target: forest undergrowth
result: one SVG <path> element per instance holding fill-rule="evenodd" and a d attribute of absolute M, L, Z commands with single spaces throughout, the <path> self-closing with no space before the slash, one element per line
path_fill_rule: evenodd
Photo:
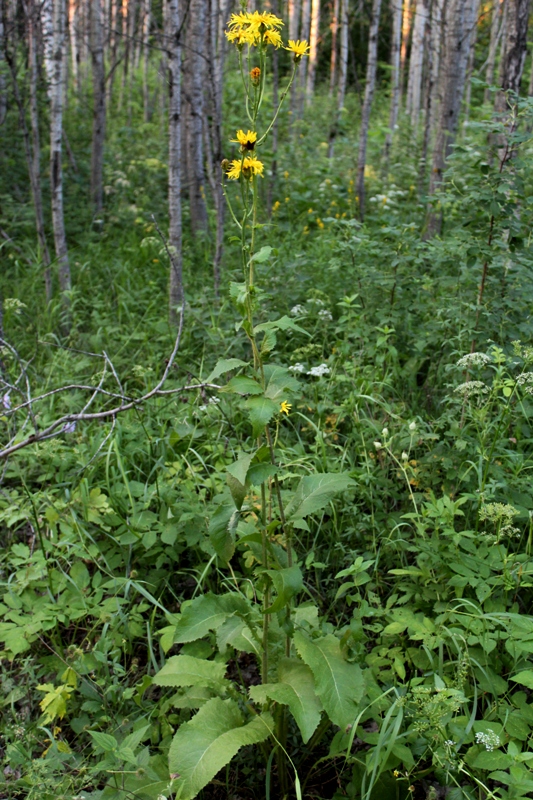
<path fill-rule="evenodd" d="M 268 143 L 261 152 L 266 172 L 252 181 L 259 223 L 245 269 L 253 263 L 255 278 L 242 283 L 241 244 L 228 213 L 220 299 L 215 298 L 211 268 L 212 234 L 185 239 L 183 333 L 165 389 L 193 388 L 152 399 L 110 419 L 66 423 L 48 439 L 15 452 L 3 462 L 0 494 L 1 797 L 139 800 L 249 798 L 513 800 L 533 794 L 532 448 L 533 364 L 532 146 L 527 133 L 531 104 L 520 100 L 510 141 L 517 154 L 501 167 L 495 145 L 503 129 L 484 106 L 475 107 L 454 148 L 443 187 L 433 201 L 444 222 L 441 236 L 424 239 L 428 202 L 421 193 L 420 146 L 405 122 L 385 164 L 386 117 L 378 99 L 370 133 L 365 222 L 356 220 L 356 99 L 349 96 L 332 157 L 328 159 L 330 99 L 319 94 L 304 119 L 291 123 L 283 112 L 276 179 L 270 175 Z M 64 305 L 44 302 L 42 266 L 37 256 L 22 152 L 14 148 L 0 187 L 2 223 L 13 239 L 2 244 L 3 346 L 1 350 L 3 440 L 15 442 L 83 408 L 89 397 L 82 384 L 137 398 L 154 388 L 167 366 L 175 335 L 165 313 L 169 254 L 157 231 L 167 227 L 165 141 L 159 121 L 143 122 L 140 108 L 110 117 L 105 172 L 106 212 L 94 219 L 85 202 L 89 137 L 84 102 L 70 97 L 65 128 L 77 162 L 65 163 L 66 221 L 73 265 L 69 335 L 61 334 Z M 238 82 L 227 81 L 227 142 L 241 125 Z M 16 138 L 16 114 L 5 121 Z"/>

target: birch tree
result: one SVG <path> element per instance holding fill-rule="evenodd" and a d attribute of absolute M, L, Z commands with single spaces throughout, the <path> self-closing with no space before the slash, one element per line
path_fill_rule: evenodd
<path fill-rule="evenodd" d="M 143 33 L 143 111 L 144 121 L 148 122 L 150 118 L 150 109 L 149 84 L 148 80 L 149 74 L 150 52 L 150 36 L 152 17 L 151 0 L 144 0 Z"/>
<path fill-rule="evenodd" d="M 493 85 L 497 50 L 503 30 L 503 10 L 505 0 L 493 0 L 492 5 L 492 10 L 490 34 L 489 47 L 486 63 L 486 71 L 485 78 L 488 85 L 484 93 L 484 103 L 490 102 L 491 97 L 490 86 Z"/>
<path fill-rule="evenodd" d="M 445 164 L 456 135 L 465 85 L 465 80 L 470 41 L 470 33 L 475 20 L 475 0 L 449 0 L 446 11 L 445 51 L 442 72 L 441 97 L 436 138 L 433 154 L 429 193 L 433 194 L 441 182 Z M 434 212 L 429 214 L 426 235 L 431 236 L 441 230 L 441 215 Z"/>
<path fill-rule="evenodd" d="M 306 97 L 307 103 L 311 102 L 314 92 L 318 50 L 318 42 L 320 18 L 320 0 L 312 0 L 311 13 L 311 20 L 309 42 L 310 48 L 307 66 Z"/>
<path fill-rule="evenodd" d="M 91 47 L 93 82 L 93 121 L 91 167 L 91 197 L 96 213 L 101 212 L 103 205 L 103 165 L 106 122 L 106 97 L 104 55 L 104 38 L 101 0 L 91 0 Z"/>
<path fill-rule="evenodd" d="M 185 123 L 185 143 L 187 171 L 187 184 L 189 199 L 191 231 L 194 235 L 207 229 L 207 211 L 205 199 L 205 180 L 203 136 L 204 118 L 204 91 L 206 75 L 205 31 L 206 25 L 206 0 L 190 0 L 188 22 L 185 38 L 185 50 L 183 58 L 183 115 Z"/>
<path fill-rule="evenodd" d="M 373 0 L 371 21 L 369 37 L 365 90 L 359 138 L 359 149 L 357 171 L 357 192 L 359 199 L 359 209 L 360 219 L 364 218 L 365 193 L 364 176 L 366 161 L 367 144 L 370 115 L 375 89 L 377 62 L 377 54 L 378 34 L 381 5 L 381 0 Z"/>
<path fill-rule="evenodd" d="M 392 0 L 393 27 L 392 31 L 391 50 L 391 102 L 389 116 L 389 128 L 386 138 L 384 152 L 386 165 L 388 165 L 392 140 L 398 117 L 400 98 L 400 55 L 402 23 L 402 4 L 401 0 Z"/>
<path fill-rule="evenodd" d="M 58 266 L 59 285 L 63 296 L 64 307 L 68 308 L 70 304 L 71 277 L 64 221 L 63 196 L 62 148 L 63 128 L 63 106 L 65 75 L 66 9 L 65 0 L 53 0 L 53 67 L 50 88 L 50 175 L 52 216 L 55 250 Z"/>
<path fill-rule="evenodd" d="M 404 87 L 404 79 L 408 48 L 410 38 L 412 15 L 412 0 L 403 0 L 402 27 L 400 57 L 400 97 L 402 96 Z"/>
<path fill-rule="evenodd" d="M 413 29 L 411 52 L 409 67 L 409 73 L 406 109 L 410 115 L 412 127 L 416 128 L 419 121 L 421 106 L 422 80 L 425 50 L 427 24 L 429 15 L 428 0 L 417 0 Z"/>
<path fill-rule="evenodd" d="M 169 199 L 169 238 L 171 258 L 169 288 L 169 311 L 171 324 L 176 324 L 179 311 L 183 303 L 182 262 L 182 217 L 181 194 L 181 87 L 180 82 L 181 58 L 179 0 L 164 0 L 165 22 L 165 36 L 168 71 L 168 90 L 169 94 L 168 111 L 169 137 L 169 177 L 168 181 Z"/>
<path fill-rule="evenodd" d="M 508 0 L 506 26 L 504 44 L 500 69 L 500 84 L 501 90 L 496 94 L 495 110 L 501 113 L 505 111 L 508 106 L 509 98 L 509 93 L 516 95 L 519 94 L 525 60 L 527 53 L 527 36 L 530 7 L 530 0 Z"/>
<path fill-rule="evenodd" d="M 330 129 L 328 152 L 328 159 L 333 157 L 334 144 L 337 134 L 345 98 L 347 81 L 348 61 L 348 37 L 349 19 L 348 14 L 349 0 L 341 0 L 340 7 L 340 31 L 339 64 L 339 76 L 337 90 L 337 107 L 335 117 Z"/>

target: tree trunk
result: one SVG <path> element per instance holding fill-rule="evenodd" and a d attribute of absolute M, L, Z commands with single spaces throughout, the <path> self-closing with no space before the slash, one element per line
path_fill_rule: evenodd
<path fill-rule="evenodd" d="M 367 144 L 370 115 L 375 88 L 377 63 L 377 54 L 378 34 L 381 5 L 381 0 L 373 0 L 371 22 L 369 36 L 365 91 L 359 137 L 359 148 L 357 172 L 357 192 L 359 199 L 359 213 L 361 220 L 364 218 L 365 198 L 364 173 L 365 169 Z"/>
<path fill-rule="evenodd" d="M 54 9 L 53 0 L 42 0 L 40 7 L 41 28 L 43 41 L 43 51 L 45 72 L 48 86 L 48 93 L 50 98 L 51 84 L 53 79 L 54 69 Z"/>
<path fill-rule="evenodd" d="M 298 116 L 302 117 L 305 100 L 307 77 L 307 70 L 309 58 L 305 58 L 300 63 L 297 77 L 298 91 Z M 298 38 L 309 42 L 310 36 L 311 14 L 311 0 L 302 0 L 302 15 L 301 26 Z"/>
<path fill-rule="evenodd" d="M 479 8 L 480 0 L 475 0 L 474 5 L 474 22 L 469 39 L 469 51 L 466 75 L 466 92 L 464 106 L 464 121 L 468 120 L 470 111 L 471 97 L 471 92 L 472 84 L 471 80 L 474 69 L 475 59 L 475 51 L 477 39 Z"/>
<path fill-rule="evenodd" d="M 164 0 L 166 37 L 165 38 L 167 55 L 169 100 L 168 114 L 169 128 L 169 247 L 171 257 L 169 289 L 169 313 L 171 324 L 176 324 L 184 300 L 182 277 L 182 219 L 181 196 L 181 87 L 180 83 L 181 57 L 179 0 Z"/>
<path fill-rule="evenodd" d="M 412 13 L 412 0 L 403 0 L 402 28 L 400 58 L 400 101 L 402 96 L 404 88 L 404 84 L 405 68 L 407 60 L 407 53 L 411 29 Z"/>
<path fill-rule="evenodd" d="M 206 76 L 205 43 L 206 9 L 206 0 L 190 0 L 189 14 L 185 40 L 186 46 L 183 61 L 183 114 L 186 124 L 185 148 L 188 180 L 187 185 L 189 198 L 190 222 L 193 235 L 206 230 L 208 221 L 205 197 L 205 178 L 203 136 L 204 114 L 204 88 Z"/>
<path fill-rule="evenodd" d="M 493 0 L 489 48 L 486 66 L 486 81 L 488 85 L 484 93 L 484 102 L 488 104 L 491 100 L 491 95 L 490 86 L 493 84 L 495 68 L 497 50 L 503 30 L 503 12 L 505 0 Z"/>
<path fill-rule="evenodd" d="M 79 51 L 78 47 L 79 25 L 79 4 L 81 0 L 68 0 L 68 10 L 69 28 L 70 46 L 72 66 L 72 71 L 76 92 L 79 92 Z"/>
<path fill-rule="evenodd" d="M 464 93 L 466 71 L 470 41 L 470 34 L 474 21 L 474 8 L 476 0 L 449 0 L 446 12 L 445 52 L 442 72 L 441 99 L 439 114 L 439 122 L 433 154 L 429 193 L 433 194 L 441 182 L 445 164 L 456 135 L 461 105 Z M 432 210 L 428 218 L 426 236 L 431 237 L 440 231 L 442 222 L 441 215 Z"/>
<path fill-rule="evenodd" d="M 299 25 L 301 9 L 301 0 L 288 0 L 288 15 L 289 19 L 288 36 L 288 40 L 296 40 L 298 37 Z M 298 82 L 297 78 L 292 84 L 290 91 L 290 105 L 291 123 L 294 118 L 297 108 L 297 90 Z"/>
<path fill-rule="evenodd" d="M 525 59 L 527 54 L 527 35 L 530 5 L 530 0 L 508 0 L 505 38 L 500 69 L 500 83 L 501 89 L 496 96 L 495 111 L 502 113 L 515 101 L 514 97 L 509 97 L 509 93 L 515 96 L 519 94 Z"/>
<path fill-rule="evenodd" d="M 337 36 L 339 24 L 339 0 L 334 0 L 333 5 L 332 16 L 330 26 L 332 37 L 331 48 L 330 71 L 329 93 L 330 97 L 334 94 L 333 93 L 336 81 L 337 55 Z"/>
<path fill-rule="evenodd" d="M 385 164 L 387 168 L 390 160 L 390 151 L 395 128 L 397 124 L 400 96 L 400 56 L 401 40 L 402 18 L 402 7 L 401 0 L 392 0 L 393 24 L 391 47 L 391 101 L 389 117 L 389 129 L 386 138 L 384 152 Z"/>
<path fill-rule="evenodd" d="M 143 24 L 143 113 L 144 121 L 148 122 L 150 118 L 149 85 L 148 79 L 149 73 L 150 49 L 151 10 L 151 0 L 145 0 Z"/>
<path fill-rule="evenodd" d="M 339 64 L 339 78 L 337 90 L 337 109 L 335 117 L 330 129 L 329 137 L 328 158 L 332 158 L 334 149 L 335 138 L 337 136 L 341 113 L 344 105 L 347 81 L 348 59 L 348 29 L 349 25 L 348 12 L 348 6 L 349 0 L 341 0 L 340 15 L 340 41 Z"/>
<path fill-rule="evenodd" d="M 7 112 L 7 103 L 6 84 L 4 66 L 5 68 L 5 43 L 4 39 L 5 35 L 4 30 L 4 5 L 3 0 L 0 0 L 0 125 L 4 124 Z"/>
<path fill-rule="evenodd" d="M 104 34 L 103 29 L 101 0 L 91 0 L 91 48 L 93 75 L 93 122 L 91 168 L 91 197 L 96 214 L 100 213 L 103 207 L 103 167 L 106 121 L 106 95 L 104 57 Z"/>
<path fill-rule="evenodd" d="M 317 50 L 319 30 L 320 14 L 320 0 L 312 0 L 310 36 L 309 40 L 310 48 L 307 70 L 306 99 L 308 104 L 313 100 L 317 62 Z"/>
<path fill-rule="evenodd" d="M 421 105 L 422 81 L 426 36 L 426 29 L 429 15 L 428 0 L 417 0 L 413 31 L 409 71 L 406 111 L 410 114 L 411 124 L 415 130 L 419 121 Z"/>
<path fill-rule="evenodd" d="M 58 263 L 58 273 L 60 289 L 62 293 L 64 309 L 68 311 L 70 304 L 71 277 L 64 221 L 63 196 L 62 149 L 63 127 L 63 94 L 65 78 L 64 71 L 64 58 L 66 34 L 65 28 L 66 16 L 65 0 L 54 0 L 53 9 L 53 72 L 50 87 L 50 172 L 52 219 L 54 235 L 55 250 Z"/>
<path fill-rule="evenodd" d="M 419 189 L 422 190 L 426 175 L 426 167 L 430 141 L 439 107 L 438 86 L 442 33 L 442 13 L 445 0 L 431 0 L 431 20 L 426 34 L 429 44 L 427 50 L 427 59 L 425 67 L 426 73 L 426 82 L 424 96 L 424 128 L 419 175 Z"/>

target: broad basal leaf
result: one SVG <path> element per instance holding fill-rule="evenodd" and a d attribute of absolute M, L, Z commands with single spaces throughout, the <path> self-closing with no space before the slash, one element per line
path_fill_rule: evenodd
<path fill-rule="evenodd" d="M 292 521 L 299 520 L 321 509 L 327 504 L 334 494 L 345 490 L 356 484 L 346 473 L 320 473 L 303 477 L 285 511 L 287 519 Z"/>
<path fill-rule="evenodd" d="M 263 390 L 259 383 L 252 378 L 245 376 L 236 376 L 229 381 L 228 384 L 223 387 L 221 391 L 245 395 L 249 394 L 256 395 L 262 394 Z"/>
<path fill-rule="evenodd" d="M 231 358 L 227 359 L 219 359 L 213 370 L 207 378 L 205 382 L 211 383 L 218 377 L 223 374 L 236 368 L 247 366 L 247 363 L 237 358 Z"/>
<path fill-rule="evenodd" d="M 233 593 L 218 596 L 208 593 L 193 600 L 182 612 L 174 628 L 174 643 L 182 643 L 191 642 L 201 638 L 206 635 L 212 630 L 216 630 L 226 619 L 234 613 L 239 613 L 245 615 L 250 612 L 250 606 L 241 594 Z"/>
<path fill-rule="evenodd" d="M 511 677 L 510 680 L 518 683 L 530 689 L 533 689 L 533 670 L 524 670 Z"/>
<path fill-rule="evenodd" d="M 314 676 L 316 691 L 321 700 L 325 710 L 332 722 L 342 729 L 353 724 L 358 712 L 358 704 L 363 696 L 364 688 L 364 676 L 359 666 L 347 662 L 342 654 L 339 640 L 331 634 L 319 639 L 311 640 L 298 630 L 294 636 L 294 642 L 297 650 L 302 659 L 310 668 Z"/>
<path fill-rule="evenodd" d="M 251 397 L 245 401 L 244 406 L 249 411 L 249 416 L 253 431 L 252 432 L 254 437 L 259 436 L 263 431 L 266 425 L 279 410 L 279 404 L 268 398 L 262 396 L 260 397 Z"/>
<path fill-rule="evenodd" d="M 209 528 L 209 536 L 216 553 L 224 562 L 228 563 L 231 559 L 234 553 L 235 547 L 235 534 L 239 519 L 239 510 L 234 507 L 233 504 L 225 503 L 216 509 L 210 521 Z M 242 504 L 244 497 L 239 489 L 240 485 L 228 476 L 231 482 L 229 487 L 233 497 L 233 501 L 237 507 Z"/>
<path fill-rule="evenodd" d="M 159 672 L 154 676 L 153 681 L 156 685 L 178 687 L 188 686 L 221 687 L 226 682 L 224 678 L 226 667 L 225 663 L 206 660 L 186 655 L 178 655 L 170 658 Z"/>
<path fill-rule="evenodd" d="M 293 596 L 303 589 L 303 576 L 298 566 L 293 566 L 284 569 L 276 570 L 267 570 L 266 573 L 271 577 L 274 589 L 277 595 L 274 601 L 269 608 L 265 609 L 265 612 L 272 613 L 277 612 L 282 610 Z"/>
<path fill-rule="evenodd" d="M 282 659 L 279 665 L 278 672 L 279 682 L 271 684 L 266 684 L 250 687 L 250 696 L 255 702 L 264 704 L 268 698 L 288 706 L 298 725 L 304 743 L 308 742 L 319 722 L 322 709 L 322 704 L 315 691 L 314 679 L 309 667 L 297 659 Z"/>
<path fill-rule="evenodd" d="M 218 698 L 213 698 L 206 703 L 190 721 L 182 725 L 174 736 L 169 753 L 169 772 L 180 776 L 175 780 L 173 788 L 180 800 L 192 800 L 235 755 L 242 746 L 259 743 L 267 739 L 273 728 L 273 721 L 269 714 L 264 714 L 245 724 L 238 706 L 233 700 L 222 701 Z"/>

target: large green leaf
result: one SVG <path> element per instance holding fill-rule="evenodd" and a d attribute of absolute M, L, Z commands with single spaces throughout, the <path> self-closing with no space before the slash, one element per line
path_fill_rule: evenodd
<path fill-rule="evenodd" d="M 343 657 L 339 641 L 334 635 L 330 634 L 319 639 L 311 640 L 298 630 L 294 636 L 294 643 L 299 654 L 305 663 L 311 668 L 315 681 L 316 691 L 322 702 L 326 712 L 333 723 L 344 729 L 353 724 L 358 714 L 358 705 L 363 695 L 364 689 L 364 677 L 359 665 L 348 663 Z"/>
<path fill-rule="evenodd" d="M 289 372 L 286 368 L 274 365 L 269 365 L 265 370 L 265 377 L 266 383 L 265 396 L 274 401 L 280 402 L 285 398 L 287 393 L 297 392 L 300 388 L 300 384 L 293 374 Z"/>
<path fill-rule="evenodd" d="M 518 683 L 530 689 L 533 689 L 533 670 L 524 670 L 509 678 L 511 680 Z"/>
<path fill-rule="evenodd" d="M 217 629 L 216 634 L 217 644 L 220 652 L 225 653 L 228 645 L 234 647 L 237 651 L 251 653 L 259 655 L 261 651 L 261 646 L 259 642 L 253 634 L 250 628 L 242 618 L 234 615 L 230 617 Z"/>
<path fill-rule="evenodd" d="M 304 743 L 308 742 L 319 722 L 322 709 L 322 703 L 316 694 L 313 676 L 310 668 L 298 659 L 281 659 L 278 670 L 279 683 L 270 683 L 250 687 L 250 696 L 255 702 L 264 704 L 268 698 L 288 706 L 298 725 Z"/>
<path fill-rule="evenodd" d="M 236 510 L 233 504 L 225 503 L 216 509 L 210 521 L 209 528 L 209 536 L 216 553 L 224 562 L 228 563 L 231 559 L 234 553 L 235 547 L 235 534 L 239 519 L 239 510 Z M 238 488 L 232 484 L 229 487 L 233 497 L 233 501 L 238 508 L 240 499 L 240 506 L 245 498 L 239 492 Z M 235 483 L 239 486 L 238 482 Z"/>
<path fill-rule="evenodd" d="M 174 628 L 174 643 L 181 643 L 192 642 L 205 636 L 212 630 L 216 630 L 226 619 L 234 613 L 246 615 L 250 610 L 250 606 L 241 594 L 233 593 L 217 596 L 210 592 L 193 600 L 182 612 Z"/>
<path fill-rule="evenodd" d="M 227 666 L 222 662 L 211 661 L 186 655 L 179 655 L 171 657 L 153 679 L 154 683 L 161 686 L 181 687 L 188 686 L 201 686 L 210 688 L 222 687 L 226 682 L 224 678 Z"/>
<path fill-rule="evenodd" d="M 279 404 L 268 398 L 261 396 L 259 397 L 251 397 L 245 401 L 244 406 L 249 412 L 250 421 L 252 425 L 253 436 L 256 437 L 262 433 L 266 425 L 270 420 L 279 410 Z"/>
<path fill-rule="evenodd" d="M 303 579 L 302 574 L 298 566 L 293 566 L 287 568 L 276 570 L 267 570 L 266 573 L 271 577 L 274 589 L 277 595 L 274 601 L 269 608 L 265 609 L 265 612 L 272 613 L 277 612 L 282 610 L 293 596 L 303 589 Z"/>
<path fill-rule="evenodd" d="M 233 378 L 220 391 L 235 393 L 243 395 L 249 394 L 258 395 L 263 393 L 263 389 L 257 381 L 249 377 L 240 375 Z"/>
<path fill-rule="evenodd" d="M 346 473 L 320 473 L 303 477 L 300 482 L 293 497 L 289 503 L 285 511 L 287 519 L 294 521 L 299 520 L 323 508 L 329 501 L 334 494 L 345 490 L 356 484 Z"/>
<path fill-rule="evenodd" d="M 247 363 L 237 358 L 230 358 L 228 359 L 219 359 L 213 370 L 207 378 L 205 382 L 211 383 L 219 376 L 233 369 L 247 365 Z"/>
<path fill-rule="evenodd" d="M 192 800 L 235 755 L 242 746 L 259 743 L 265 740 L 271 733 L 273 726 L 273 719 L 267 713 L 257 717 L 245 725 L 238 705 L 232 700 L 223 701 L 218 698 L 213 698 L 206 703 L 190 721 L 182 725 L 175 735 L 170 747 L 169 756 L 169 773 L 180 776 L 175 780 L 173 789 L 181 800 Z"/>

